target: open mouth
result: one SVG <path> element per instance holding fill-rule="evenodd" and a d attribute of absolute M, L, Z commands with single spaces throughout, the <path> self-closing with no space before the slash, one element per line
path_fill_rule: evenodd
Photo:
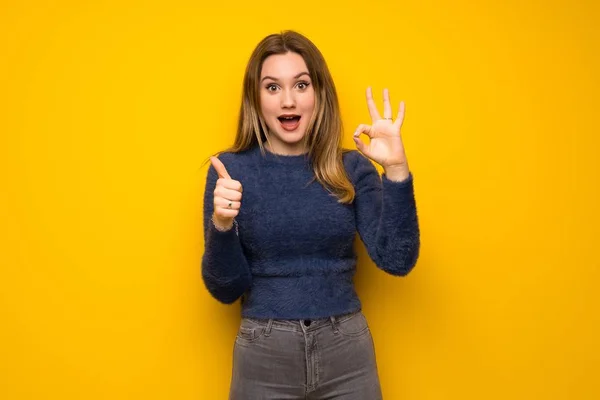
<path fill-rule="evenodd" d="M 286 130 L 287 131 L 292 131 L 296 129 L 299 125 L 299 122 L 301 117 L 297 115 L 285 115 L 283 116 L 277 117 L 281 124 L 282 128 Z"/>

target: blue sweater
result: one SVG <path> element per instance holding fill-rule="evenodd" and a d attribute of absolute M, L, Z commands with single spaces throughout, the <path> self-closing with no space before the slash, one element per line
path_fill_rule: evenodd
<path fill-rule="evenodd" d="M 310 181 L 315 176 L 305 155 L 283 156 L 267 152 L 264 156 L 256 145 L 250 150 L 239 153 L 223 153 L 219 156 L 232 178 L 241 182 L 243 189 L 241 208 L 236 220 L 237 226 L 226 232 L 218 231 L 212 222 L 213 194 L 218 177 L 211 164 L 208 172 L 204 200 L 204 220 L 205 252 L 202 259 L 202 277 L 208 291 L 219 301 L 229 304 L 241 297 L 243 317 L 286 319 L 313 319 L 349 313 L 361 309 L 361 303 L 355 291 L 353 280 L 357 259 L 352 245 L 357 232 L 377 267 L 393 275 L 404 276 L 414 267 L 419 255 L 420 235 L 414 195 L 412 173 L 403 182 L 394 182 L 379 174 L 372 163 L 355 149 L 342 154 L 344 165 L 357 194 L 352 204 L 341 204 L 316 180 Z"/>

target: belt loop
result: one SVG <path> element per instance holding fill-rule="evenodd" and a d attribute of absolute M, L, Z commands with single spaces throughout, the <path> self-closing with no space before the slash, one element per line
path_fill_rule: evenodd
<path fill-rule="evenodd" d="M 330 316 L 330 318 L 334 333 L 337 334 L 339 332 L 337 324 L 337 321 L 335 317 L 334 316 Z"/>
<path fill-rule="evenodd" d="M 265 336 L 269 336 L 270 335 L 273 322 L 273 321 L 272 317 L 268 322 L 265 331 Z"/>

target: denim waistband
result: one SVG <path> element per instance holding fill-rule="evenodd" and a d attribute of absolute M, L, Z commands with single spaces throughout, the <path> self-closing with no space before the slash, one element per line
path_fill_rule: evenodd
<path fill-rule="evenodd" d="M 251 317 L 243 317 L 242 320 L 246 320 L 261 325 L 274 329 L 290 331 L 303 332 L 315 331 L 324 327 L 332 327 L 337 330 L 336 324 L 351 318 L 356 315 L 362 313 L 361 309 L 351 313 L 323 318 L 313 319 L 296 319 L 292 320 L 274 319 L 262 319 Z M 304 323 L 307 322 L 310 321 L 308 326 Z"/>

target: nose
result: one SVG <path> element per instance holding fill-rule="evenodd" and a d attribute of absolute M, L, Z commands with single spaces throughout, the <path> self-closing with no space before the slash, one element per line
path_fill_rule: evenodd
<path fill-rule="evenodd" d="M 281 100 L 281 104 L 282 108 L 293 108 L 295 105 L 295 96 L 293 90 L 283 90 L 282 93 Z"/>

